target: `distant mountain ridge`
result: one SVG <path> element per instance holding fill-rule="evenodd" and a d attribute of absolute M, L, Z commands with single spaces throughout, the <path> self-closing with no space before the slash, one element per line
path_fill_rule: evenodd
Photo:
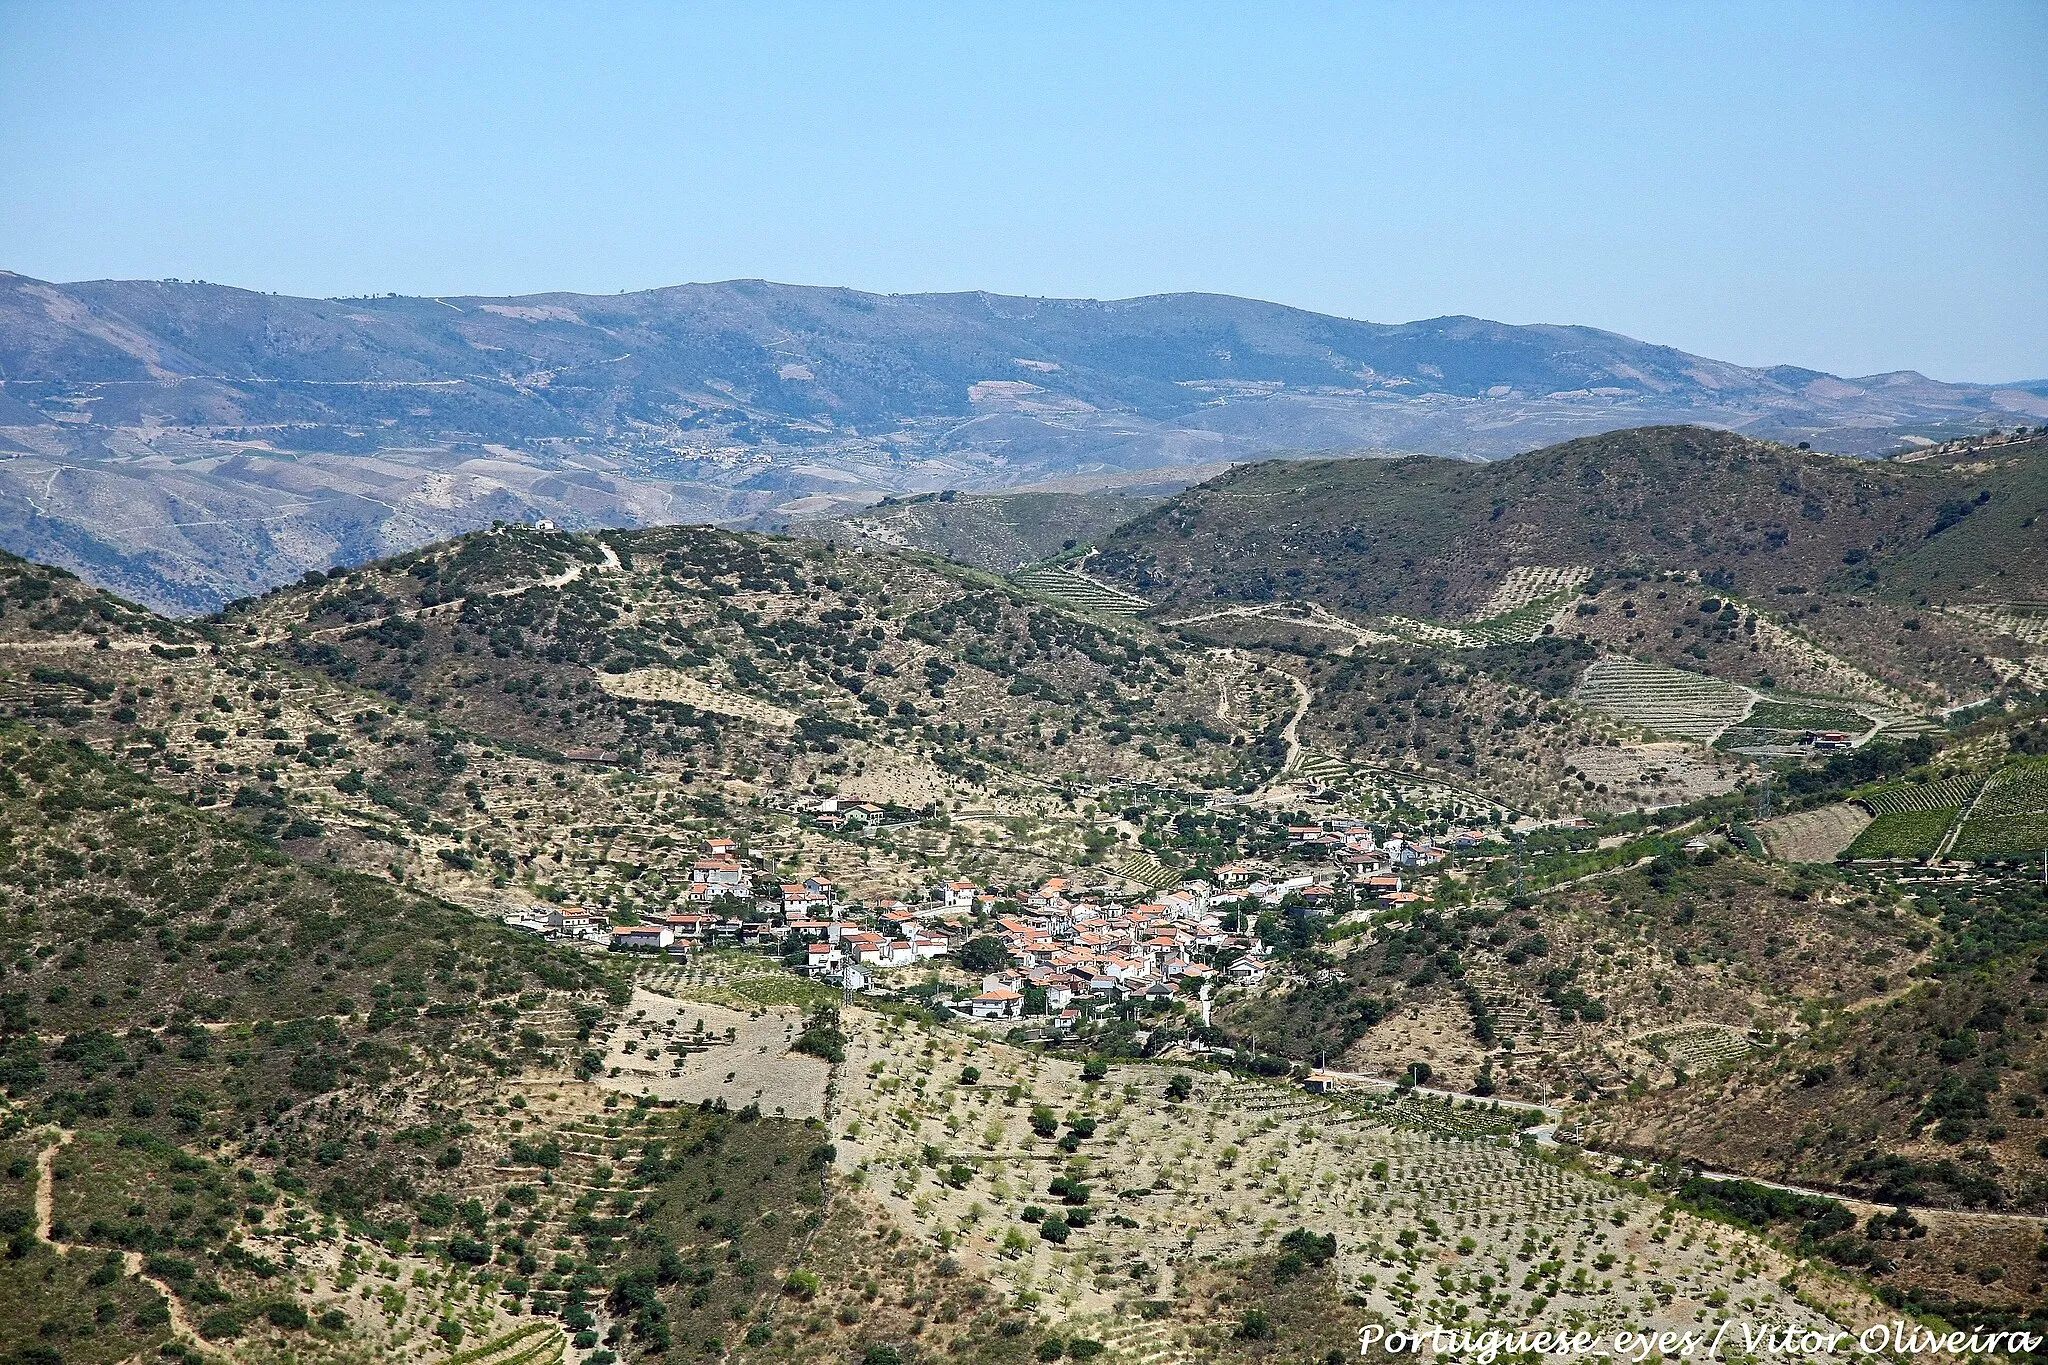
<path fill-rule="evenodd" d="M 1222 295 L 1171 295 L 1107 302 L 961 294 L 896 296 L 741 280 L 595 297 L 297 299 L 192 282 L 112 281 L 57 285 L 0 272 L 0 546 L 73 569 L 162 609 L 199 611 L 316 568 L 388 554 L 496 520 L 547 518 L 574 526 L 817 516 L 864 505 L 887 493 L 999 488 L 1068 476 L 1270 457 L 1289 452 L 1432 453 L 1488 460 L 1593 431 L 1683 420 L 1865 455 L 1905 440 L 2048 418 L 2048 387 L 1943 384 L 1909 372 L 1851 380 L 1791 367 L 1748 369 L 1586 327 L 1513 326 L 1460 316 L 1384 326 Z"/>

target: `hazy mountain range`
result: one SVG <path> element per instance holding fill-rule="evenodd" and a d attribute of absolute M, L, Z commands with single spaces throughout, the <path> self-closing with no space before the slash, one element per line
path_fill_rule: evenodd
<path fill-rule="evenodd" d="M 1581 434 L 1669 421 L 1707 424 L 1848 453 L 1881 454 L 1916 439 L 2048 418 L 2048 382 L 2001 387 L 1935 382 L 1911 371 L 1849 380 L 1797 367 L 1745 368 L 1581 326 L 1511 326 L 1462 316 L 1383 326 L 1221 295 L 1174 295 L 1110 302 L 964 294 L 893 296 L 742 280 L 599 297 L 295 299 L 200 283 L 130 281 L 54 285 L 0 272 L 0 547 L 72 568 L 157 608 L 197 611 L 335 563 L 363 561 L 499 519 L 549 518 L 567 526 L 801 518 L 861 506 L 887 493 L 992 488 L 1304 452 L 1425 452 L 1489 460 Z"/>

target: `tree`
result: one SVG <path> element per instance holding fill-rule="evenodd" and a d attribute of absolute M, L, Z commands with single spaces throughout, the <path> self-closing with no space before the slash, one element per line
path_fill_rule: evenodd
<path fill-rule="evenodd" d="M 968 940 L 959 950 L 958 959 L 963 970 L 976 973 L 989 973 L 999 971 L 1009 966 L 1011 961 L 1010 957 L 999 938 L 983 935 Z"/>

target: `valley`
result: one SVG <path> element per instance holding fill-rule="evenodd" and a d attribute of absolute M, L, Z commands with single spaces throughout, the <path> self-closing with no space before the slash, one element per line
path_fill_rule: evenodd
<path fill-rule="evenodd" d="M 197 617 L 166 617 L 48 563 L 0 559 L 0 1232 L 0 1359 L 615 1365 L 621 1361 L 1276 1361 L 1350 1356 L 1370 1323 L 1685 1330 L 1723 1319 L 1851 1332 L 1893 1318 L 2040 1325 L 2048 1190 L 2048 722 L 2039 688 L 2048 444 L 2038 433 L 1896 461 L 1851 460 L 1694 426 L 1595 435 L 1500 461 L 1286 459 L 1230 469 L 1184 490 L 913 499 L 776 535 L 691 524 L 572 531 L 517 516 L 380 558 L 321 567 Z"/>

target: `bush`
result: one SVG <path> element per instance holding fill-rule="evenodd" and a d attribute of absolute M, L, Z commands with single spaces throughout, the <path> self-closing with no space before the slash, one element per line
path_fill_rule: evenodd
<path fill-rule="evenodd" d="M 1247 1340 L 1269 1340 L 1274 1334 L 1272 1325 L 1268 1316 L 1264 1310 L 1257 1308 L 1249 1308 L 1245 1312 L 1235 1333 L 1239 1338 Z"/>
<path fill-rule="evenodd" d="M 1056 1244 L 1063 1244 L 1070 1239 L 1070 1226 L 1065 1218 L 1056 1216 L 1044 1218 L 1039 1227 L 1040 1239 Z"/>
<path fill-rule="evenodd" d="M 1281 1254 L 1276 1262 L 1274 1273 L 1276 1282 L 1284 1283 L 1307 1270 L 1325 1265 L 1336 1255 L 1336 1238 L 1331 1234 L 1317 1235 L 1303 1228 L 1295 1228 L 1280 1239 Z"/>
<path fill-rule="evenodd" d="M 488 1264 L 492 1257 L 490 1247 L 483 1242 L 464 1236 L 458 1235 L 450 1239 L 447 1250 L 450 1259 L 466 1264 L 479 1266 Z"/>
<path fill-rule="evenodd" d="M 979 936 L 969 940 L 959 948 L 958 959 L 961 968 L 972 973 L 985 974 L 999 971 L 1010 965 L 1009 955 L 1000 940 L 992 936 Z"/>

